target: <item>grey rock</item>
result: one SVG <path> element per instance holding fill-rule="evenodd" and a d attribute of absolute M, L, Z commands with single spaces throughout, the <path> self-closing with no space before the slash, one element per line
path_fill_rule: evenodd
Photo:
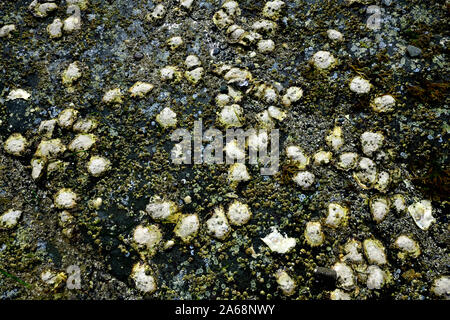
<path fill-rule="evenodd" d="M 410 56 L 413 57 L 417 57 L 421 55 L 422 54 L 422 50 L 420 48 L 410 45 L 408 45 L 407 50 Z"/>

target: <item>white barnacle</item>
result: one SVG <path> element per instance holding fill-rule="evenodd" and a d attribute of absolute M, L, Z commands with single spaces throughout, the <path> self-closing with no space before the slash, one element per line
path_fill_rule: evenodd
<path fill-rule="evenodd" d="M 78 115 L 78 111 L 73 109 L 74 108 L 67 108 L 60 112 L 57 119 L 58 125 L 62 127 L 67 129 L 71 128 L 76 119 Z"/>
<path fill-rule="evenodd" d="M 336 64 L 336 60 L 330 52 L 326 51 L 318 51 L 313 55 L 312 60 L 311 60 L 314 66 L 319 69 L 327 69 L 331 67 Z"/>
<path fill-rule="evenodd" d="M 384 140 L 384 136 L 379 132 L 371 132 L 367 131 L 362 134 L 360 140 L 361 138 L 361 143 L 364 154 L 370 156 L 378 150 L 382 145 Z"/>
<path fill-rule="evenodd" d="M 252 75 L 248 70 L 237 68 L 232 68 L 227 72 L 225 73 L 224 78 L 228 83 L 229 84 L 237 83 L 238 84 L 242 84 L 247 83 L 252 80 Z"/>
<path fill-rule="evenodd" d="M 306 168 L 309 164 L 310 160 L 309 156 L 307 156 L 301 148 L 297 146 L 288 146 L 286 149 L 286 153 L 288 157 L 289 158 L 295 163 L 300 170 L 302 170 Z"/>
<path fill-rule="evenodd" d="M 253 23 L 252 28 L 255 32 L 268 34 L 272 34 L 276 31 L 277 27 L 277 25 L 275 22 L 268 20 L 262 19 L 264 20 L 259 20 Z"/>
<path fill-rule="evenodd" d="M 65 145 L 63 144 L 59 138 L 55 139 L 47 140 L 42 140 L 38 146 L 36 151 L 35 153 L 35 157 L 42 158 L 55 158 L 59 155 L 63 153 L 66 149 Z"/>
<path fill-rule="evenodd" d="M 156 120 L 163 128 L 174 127 L 175 127 L 177 123 L 176 113 L 169 108 L 170 107 L 166 107 L 156 116 Z"/>
<path fill-rule="evenodd" d="M 375 239 L 366 239 L 363 243 L 364 251 L 368 261 L 371 264 L 382 265 L 387 263 L 386 255 L 385 253 L 385 249 L 383 245 L 379 240 Z"/>
<path fill-rule="evenodd" d="M 77 204 L 77 198 L 78 198 L 75 192 L 68 188 L 61 188 L 56 194 L 54 198 L 54 201 L 57 208 L 64 209 L 70 209 L 74 208 Z"/>
<path fill-rule="evenodd" d="M 336 165 L 339 169 L 347 171 L 356 167 L 358 156 L 356 153 L 352 152 L 345 152 L 341 154 L 340 154 L 336 163 Z"/>
<path fill-rule="evenodd" d="M 137 81 L 133 86 L 129 88 L 128 92 L 129 92 L 131 97 L 142 98 L 150 92 L 154 87 L 154 85 L 146 82 Z"/>
<path fill-rule="evenodd" d="M 179 36 L 175 36 L 170 38 L 166 41 L 166 42 L 168 46 L 169 46 L 171 50 L 175 50 L 179 47 L 184 44 L 183 38 Z"/>
<path fill-rule="evenodd" d="M 115 103 L 122 103 L 122 97 L 123 95 L 120 88 L 115 88 L 107 91 L 104 95 L 102 99 L 102 102 L 110 104 Z"/>
<path fill-rule="evenodd" d="M 233 139 L 232 141 L 227 142 L 225 147 L 224 150 L 228 159 L 235 159 L 239 161 L 244 160 L 245 158 L 245 145 L 241 145 L 239 144 L 237 139 Z"/>
<path fill-rule="evenodd" d="M 374 161 L 366 157 L 362 157 L 358 163 L 357 171 L 352 174 L 358 184 L 364 189 L 370 189 L 376 181 L 377 177 L 377 169 L 376 165 Z"/>
<path fill-rule="evenodd" d="M 350 85 L 349 83 L 350 90 L 358 94 L 364 94 L 369 92 L 372 86 L 368 80 L 364 79 L 361 77 L 357 76 L 351 80 Z"/>
<path fill-rule="evenodd" d="M 276 252 L 282 254 L 284 254 L 290 251 L 295 247 L 296 243 L 296 239 L 294 238 L 288 237 L 287 235 L 283 236 L 275 227 L 271 227 L 272 232 L 265 237 L 261 239 L 269 248 L 271 251 Z"/>
<path fill-rule="evenodd" d="M 314 160 L 314 164 L 317 165 L 326 164 L 330 163 L 330 162 L 332 158 L 332 153 L 333 152 L 320 150 L 313 155 Z"/>
<path fill-rule="evenodd" d="M 387 279 L 387 275 L 386 274 L 382 269 L 375 265 L 372 265 L 367 268 L 367 275 L 368 273 L 366 284 L 367 284 L 367 288 L 371 290 L 377 289 L 381 289 L 385 284 Z"/>
<path fill-rule="evenodd" d="M 342 128 L 340 127 L 334 127 L 325 138 L 327 144 L 336 151 L 337 151 L 343 146 L 344 142 L 344 140 L 342 134 Z"/>
<path fill-rule="evenodd" d="M 279 121 L 283 121 L 286 118 L 287 114 L 279 108 L 274 106 L 269 106 L 269 107 L 267 110 L 269 114 L 270 117 L 275 119 Z"/>
<path fill-rule="evenodd" d="M 78 119 L 74 124 L 72 128 L 75 132 L 87 133 L 93 130 L 98 126 L 98 122 L 94 119 Z"/>
<path fill-rule="evenodd" d="M 280 18 L 280 14 L 282 9 L 285 5 L 284 1 L 276 0 L 272 1 L 268 1 L 263 8 L 262 14 L 266 17 L 273 20 L 277 20 Z"/>
<path fill-rule="evenodd" d="M 314 174 L 308 171 L 300 171 L 292 178 L 294 182 L 296 182 L 301 188 L 306 189 L 311 188 L 313 185 L 315 178 Z"/>
<path fill-rule="evenodd" d="M 399 249 L 401 250 L 398 254 L 399 259 L 403 259 L 409 256 L 415 258 L 419 256 L 421 252 L 420 248 L 417 242 L 410 237 L 406 235 L 400 235 L 395 241 L 394 246 Z"/>
<path fill-rule="evenodd" d="M 337 203 L 330 203 L 328 206 L 328 214 L 325 221 L 325 225 L 326 225 L 332 228 L 336 228 L 340 226 L 345 225 L 347 222 L 349 209 L 348 208 Z"/>
<path fill-rule="evenodd" d="M 209 234 L 216 238 L 220 240 L 224 240 L 228 236 L 231 231 L 231 227 L 230 227 L 223 208 L 221 207 L 216 207 L 213 214 L 206 222 L 207 230 Z"/>
<path fill-rule="evenodd" d="M 242 119 L 243 111 L 242 109 L 239 105 L 235 104 L 231 104 L 233 105 L 228 105 L 224 107 L 221 111 L 219 115 L 219 122 L 227 128 L 232 127 L 241 127 L 242 125 Z"/>
<path fill-rule="evenodd" d="M 131 277 L 133 280 L 137 289 L 142 292 L 148 294 L 152 294 L 157 290 L 157 286 L 155 278 L 150 274 L 151 271 L 149 266 L 143 263 L 139 262 L 132 267 Z"/>
<path fill-rule="evenodd" d="M 448 300 L 450 299 L 450 277 L 448 276 L 440 276 L 440 277 L 434 280 L 431 290 L 435 295 L 444 298 Z"/>
<path fill-rule="evenodd" d="M 273 120 L 270 116 L 268 110 L 265 110 L 261 112 L 256 114 L 256 117 L 255 117 L 258 123 L 261 128 L 269 129 L 273 127 L 275 125 Z"/>
<path fill-rule="evenodd" d="M 48 25 L 46 29 L 48 34 L 49 34 L 50 38 L 58 38 L 62 36 L 63 23 L 60 18 L 55 18 L 52 23 Z"/>
<path fill-rule="evenodd" d="M 62 76 L 62 83 L 67 86 L 72 86 L 75 81 L 79 79 L 82 75 L 78 62 L 74 62 L 70 64 L 69 64 L 68 68 L 63 71 Z"/>
<path fill-rule="evenodd" d="M 204 68 L 202 67 L 198 67 L 192 70 L 189 70 L 185 72 L 185 78 L 190 82 L 194 84 L 197 84 L 202 78 L 204 74 Z"/>
<path fill-rule="evenodd" d="M 278 284 L 280 288 L 284 295 L 290 296 L 291 295 L 295 292 L 296 284 L 294 280 L 286 271 L 282 270 L 278 270 L 275 274 L 275 277 Z"/>
<path fill-rule="evenodd" d="M 387 112 L 392 111 L 395 107 L 395 100 L 393 96 L 389 95 L 384 95 L 382 96 L 376 97 L 371 104 L 371 106 L 374 111 L 382 113 L 383 112 Z"/>
<path fill-rule="evenodd" d="M 103 157 L 96 156 L 92 156 L 89 161 L 87 165 L 87 169 L 90 174 L 95 177 L 98 177 L 102 175 L 107 171 L 109 170 L 111 166 L 111 162 L 107 159 Z"/>
<path fill-rule="evenodd" d="M 189 215 L 185 215 L 181 216 L 174 230 L 175 235 L 179 237 L 183 242 L 187 243 L 191 241 L 196 235 L 198 232 L 200 225 L 199 219 L 197 214 L 187 214 Z"/>
<path fill-rule="evenodd" d="M 231 225 L 240 226 L 246 224 L 250 219 L 252 215 L 248 205 L 235 200 L 229 207 L 227 212 L 227 216 Z"/>
<path fill-rule="evenodd" d="M 242 181 L 247 181 L 251 178 L 244 163 L 236 163 L 232 165 L 231 165 L 228 172 L 228 178 L 229 182 L 233 185 L 238 183 Z"/>
<path fill-rule="evenodd" d="M 35 17 L 39 17 L 44 18 L 42 17 L 47 17 L 49 13 L 57 9 L 58 7 L 55 3 L 49 2 L 47 2 L 39 4 L 35 3 L 37 4 L 34 6 L 31 5 L 36 2 L 34 0 L 30 6 L 33 9 L 32 12 Z"/>
<path fill-rule="evenodd" d="M 343 40 L 343 36 L 342 33 L 334 29 L 331 29 L 327 30 L 327 35 L 330 40 L 337 41 L 341 41 Z"/>
<path fill-rule="evenodd" d="M 193 68 L 201 66 L 201 62 L 197 55 L 188 55 L 185 60 L 185 64 L 188 69 L 193 69 Z"/>
<path fill-rule="evenodd" d="M 304 233 L 305 238 L 307 243 L 312 247 L 320 246 L 324 241 L 325 237 L 322 231 L 320 222 L 316 221 L 311 221 L 306 224 L 306 225 Z"/>
<path fill-rule="evenodd" d="M 396 194 L 391 197 L 391 202 L 395 210 L 399 213 L 401 213 L 405 211 L 406 209 L 406 201 L 403 195 L 401 194 Z"/>
<path fill-rule="evenodd" d="M 27 140 L 19 133 L 13 133 L 5 142 L 4 144 L 4 148 L 7 153 L 17 156 L 21 156 L 25 151 L 28 144 Z"/>
<path fill-rule="evenodd" d="M 294 103 L 300 100 L 300 99 L 303 95 L 303 90 L 299 87 L 294 86 L 288 88 L 282 98 L 282 104 L 287 107 L 291 106 Z"/>
<path fill-rule="evenodd" d="M 133 240 L 139 250 L 142 249 L 146 249 L 140 254 L 144 257 L 148 256 L 152 256 L 156 253 L 158 244 L 161 242 L 162 237 L 162 233 L 157 225 L 152 225 L 146 226 L 142 225 L 138 225 L 133 232 Z"/>
<path fill-rule="evenodd" d="M 337 262 L 332 268 L 336 272 L 337 276 L 337 286 L 345 290 L 350 290 L 354 288 L 355 284 L 355 277 L 351 268 L 347 265 L 346 264 L 341 262 Z"/>
<path fill-rule="evenodd" d="M 163 81 L 172 81 L 176 82 L 180 80 L 181 78 L 181 73 L 178 67 L 174 66 L 167 66 L 160 69 L 160 79 Z"/>
<path fill-rule="evenodd" d="M 275 44 L 273 40 L 269 39 L 265 39 L 263 40 L 259 40 L 257 44 L 258 51 L 262 53 L 266 53 L 271 52 L 275 50 Z"/>
<path fill-rule="evenodd" d="M 388 172 L 384 171 L 383 171 L 379 173 L 378 176 L 376 183 L 374 187 L 381 192 L 385 193 L 388 189 L 390 181 L 390 176 Z"/>
<path fill-rule="evenodd" d="M 436 222 L 436 219 L 433 217 L 432 212 L 433 209 L 430 200 L 422 200 L 412 204 L 408 207 L 408 211 L 411 216 L 418 227 L 423 230 L 428 230 L 432 223 Z"/>
<path fill-rule="evenodd" d="M 74 4 L 70 4 L 67 9 L 67 13 L 72 15 L 65 19 L 63 23 L 63 30 L 68 33 L 70 33 L 81 29 L 81 17 L 80 8 L 78 5 Z"/>
<path fill-rule="evenodd" d="M 14 100 L 19 99 L 28 100 L 31 96 L 31 94 L 25 90 L 23 89 L 13 89 L 15 90 L 11 90 L 6 99 L 7 101 L 10 100 Z"/>
<path fill-rule="evenodd" d="M 46 159 L 44 158 L 33 158 L 30 163 L 32 168 L 31 177 L 35 180 L 39 179 L 42 175 L 46 165 Z"/>
<path fill-rule="evenodd" d="M 160 20 L 160 19 L 164 18 L 164 17 L 166 13 L 166 9 L 163 4 L 157 4 L 151 14 L 151 17 L 156 20 Z"/>
<path fill-rule="evenodd" d="M 156 196 L 151 199 L 145 210 L 152 218 L 156 220 L 160 220 L 172 222 L 175 220 L 178 209 L 177 205 L 173 201 L 167 200 L 163 200 Z"/>
<path fill-rule="evenodd" d="M 180 0 L 180 5 L 186 9 L 191 9 L 192 5 L 194 1 L 195 0 Z"/>
<path fill-rule="evenodd" d="M 0 227 L 7 228 L 5 229 L 10 229 L 16 226 L 22 214 L 22 210 L 17 210 L 11 209 L 7 211 L 0 215 Z"/>
<path fill-rule="evenodd" d="M 389 212 L 390 208 L 389 207 L 389 199 L 382 197 L 375 197 L 370 200 L 369 204 L 372 215 L 373 220 L 379 223 L 383 221 Z"/>
<path fill-rule="evenodd" d="M 216 105 L 220 107 L 224 107 L 225 105 L 229 105 L 231 101 L 231 97 L 229 95 L 225 94 L 218 94 L 215 98 Z"/>
<path fill-rule="evenodd" d="M 96 135 L 90 134 L 81 133 L 76 136 L 69 145 L 68 149 L 75 152 L 88 150 L 96 143 L 97 139 Z"/>
<path fill-rule="evenodd" d="M 16 30 L 16 26 L 13 24 L 7 24 L 9 25 L 4 25 L 4 26 L 0 28 L 0 38 L 6 37 L 10 37 L 11 32 L 15 31 Z"/>
<path fill-rule="evenodd" d="M 352 263 L 356 263 L 361 264 L 364 260 L 363 256 L 361 253 L 362 246 L 360 242 L 354 239 L 350 239 L 344 246 L 345 256 L 343 257 L 343 261 L 347 261 Z"/>
<path fill-rule="evenodd" d="M 351 298 L 350 294 L 347 293 L 340 289 L 334 289 L 330 294 L 330 300 L 351 300 Z"/>
<path fill-rule="evenodd" d="M 52 119 L 50 120 L 45 120 L 40 123 L 39 127 L 38 132 L 44 135 L 45 137 L 50 138 L 52 137 L 54 129 L 56 125 L 57 121 L 56 119 Z"/>

